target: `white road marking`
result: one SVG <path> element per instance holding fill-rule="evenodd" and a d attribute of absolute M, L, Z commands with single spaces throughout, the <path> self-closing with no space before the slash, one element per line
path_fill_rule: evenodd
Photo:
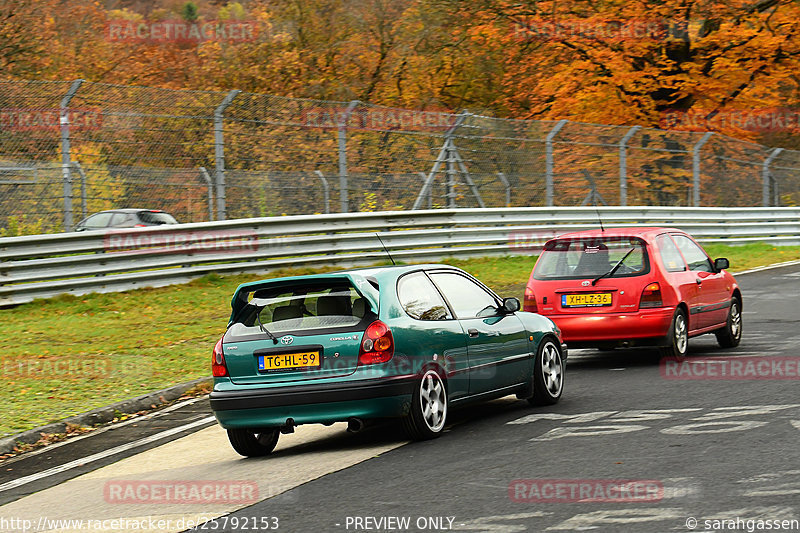
<path fill-rule="evenodd" d="M 786 520 L 797 519 L 793 507 L 787 507 L 771 506 L 769 507 L 752 507 L 737 509 L 716 513 L 711 517 L 706 517 L 707 521 L 720 520 L 735 520 L 738 518 L 742 519 L 745 517 L 749 520 Z M 729 529 L 724 527 L 712 528 L 714 529 Z"/>
<path fill-rule="evenodd" d="M 706 411 L 703 415 L 687 419 L 692 423 L 671 426 L 660 430 L 663 434 L 682 435 L 711 434 L 744 431 L 758 428 L 775 421 L 776 417 L 772 416 L 767 420 L 731 420 L 732 418 L 759 417 L 763 418 L 767 415 L 775 415 L 787 410 L 800 408 L 800 404 L 784 404 L 780 405 L 739 406 L 712 408 L 654 409 L 619 411 L 604 411 L 576 414 L 545 413 L 529 415 L 507 422 L 512 425 L 534 423 L 541 421 L 558 421 L 562 424 L 529 441 L 534 442 L 549 441 L 569 437 L 578 437 L 612 435 L 651 429 L 649 425 L 629 424 L 633 422 L 647 422 L 673 419 L 676 415 Z M 604 425 L 579 426 L 574 424 L 597 423 L 601 418 Z M 793 426 L 800 429 L 800 420 L 790 420 Z"/>
<path fill-rule="evenodd" d="M 766 473 L 750 478 L 740 480 L 739 483 L 750 484 L 751 487 L 743 492 L 743 496 L 776 496 L 800 494 L 800 470 L 790 470 L 783 472 Z M 753 485 L 762 485 L 759 487 L 752 487 Z"/>
<path fill-rule="evenodd" d="M 8 460 L 5 464 L 9 464 L 18 460 L 25 459 L 43 453 L 49 452 L 56 448 L 82 440 L 105 432 L 118 429 L 125 426 L 147 420 L 175 410 L 208 398 L 208 394 L 198 397 L 189 399 L 141 416 L 133 417 L 123 421 L 114 423 L 95 429 L 88 433 L 68 438 L 64 440 L 30 452 L 26 452 Z"/>
<path fill-rule="evenodd" d="M 662 480 L 664 487 L 664 494 L 663 499 L 675 499 L 688 498 L 698 500 L 701 495 L 701 485 L 694 478 L 688 477 L 678 477 L 676 478 L 663 478 Z"/>
<path fill-rule="evenodd" d="M 731 272 L 736 276 L 738 276 L 751 273 L 764 271 L 783 267 L 787 266 L 800 265 L 800 260 L 793 260 L 765 266 L 759 267 L 754 268 L 739 272 Z"/>
<path fill-rule="evenodd" d="M 649 429 L 649 426 L 637 425 L 629 425 L 619 426 L 604 425 L 600 426 L 572 427 L 562 427 L 556 428 L 540 436 L 529 440 L 535 442 L 548 441 L 568 437 L 578 436 L 580 437 L 591 436 L 610 435 L 633 432 Z"/>
<path fill-rule="evenodd" d="M 788 476 L 800 475 L 800 470 L 787 470 L 787 471 L 767 473 L 760 474 L 756 476 L 750 478 L 746 478 L 738 481 L 738 483 L 763 483 L 772 481 L 783 477 Z"/>
<path fill-rule="evenodd" d="M 507 422 L 507 424 L 515 425 L 516 424 L 524 424 L 536 422 L 540 420 L 562 420 L 571 423 L 580 423 L 591 422 L 604 417 L 617 413 L 617 411 L 602 411 L 582 414 L 571 414 L 548 413 L 527 415 L 523 417 Z"/>
<path fill-rule="evenodd" d="M 502 515 L 486 516 L 474 519 L 460 524 L 454 529 L 459 530 L 479 531 L 486 533 L 499 532 L 506 533 L 511 533 L 523 531 L 530 531 L 526 522 L 532 519 L 543 518 L 553 513 L 538 511 L 533 512 Z M 520 524 L 508 524 L 515 521 L 524 521 Z"/>
<path fill-rule="evenodd" d="M 794 482 L 792 483 L 784 483 L 775 485 L 768 488 L 755 489 L 744 492 L 744 496 L 774 496 L 787 495 L 800 494 L 800 482 Z"/>
<path fill-rule="evenodd" d="M 653 420 L 659 420 L 671 418 L 674 413 L 684 413 L 700 411 L 703 408 L 681 408 L 679 409 L 654 409 L 632 410 L 621 412 L 610 417 L 607 421 L 616 423 L 639 422 Z"/>
<path fill-rule="evenodd" d="M 596 529 L 600 526 L 607 526 L 613 524 L 635 524 L 647 522 L 658 522 L 686 517 L 685 511 L 677 508 L 644 508 L 642 509 L 625 509 L 603 510 L 576 515 L 556 525 L 549 527 L 546 531 L 557 530 L 569 530 L 576 531 L 581 530 Z"/>
<path fill-rule="evenodd" d="M 685 435 L 712 434 L 742 431 L 758 428 L 767 424 L 769 422 L 761 421 L 718 421 L 699 423 L 680 425 L 663 429 L 659 431 L 664 434 L 675 435 Z"/>
<path fill-rule="evenodd" d="M 756 415 L 766 415 L 773 414 L 777 412 L 800 407 L 800 404 L 784 404 L 782 405 L 743 406 L 737 407 L 723 407 L 715 408 L 710 412 L 702 416 L 691 419 L 693 421 L 703 421 L 716 420 L 735 417 L 740 417 Z"/>
<path fill-rule="evenodd" d="M 54 475 L 121 453 L 128 450 L 161 440 L 165 438 L 193 428 L 213 422 L 216 420 L 214 416 L 210 416 L 200 420 L 174 428 L 128 443 L 85 457 L 51 468 L 47 470 L 19 478 L 0 485 L 0 492 L 8 490 Z"/>

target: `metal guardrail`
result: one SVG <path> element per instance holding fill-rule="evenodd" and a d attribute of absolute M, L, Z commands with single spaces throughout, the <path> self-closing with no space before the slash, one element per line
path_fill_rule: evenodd
<path fill-rule="evenodd" d="M 289 216 L 199 223 L 105 232 L 100 231 L 0 238 L 0 305 L 12 305 L 66 293 L 112 292 L 180 283 L 211 273 L 265 272 L 275 268 L 335 264 L 345 266 L 388 261 L 377 234 L 397 261 L 434 261 L 446 257 L 467 257 L 504 254 L 531 254 L 549 238 L 565 232 L 599 227 L 598 216 L 607 227 L 652 225 L 676 227 L 688 231 L 700 241 L 739 244 L 754 242 L 800 245 L 800 208 L 718 208 L 606 207 L 461 209 Z"/>

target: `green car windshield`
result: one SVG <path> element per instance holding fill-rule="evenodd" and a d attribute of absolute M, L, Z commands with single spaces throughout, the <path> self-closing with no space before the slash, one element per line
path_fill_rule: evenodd
<path fill-rule="evenodd" d="M 534 280 L 558 280 L 596 278 L 600 276 L 617 278 L 642 275 L 649 272 L 649 262 L 645 243 L 642 239 L 634 237 L 603 237 L 591 236 L 593 237 L 556 239 L 548 242 L 538 260 L 534 270 Z M 621 260 L 621 264 L 609 275 L 609 273 Z"/>

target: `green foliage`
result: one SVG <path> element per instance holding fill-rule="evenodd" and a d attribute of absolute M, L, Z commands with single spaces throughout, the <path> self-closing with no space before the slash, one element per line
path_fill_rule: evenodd
<path fill-rule="evenodd" d="M 218 12 L 218 18 L 223 21 L 232 19 L 235 20 L 240 20 L 244 19 L 247 13 L 245 9 L 240 2 L 232 2 L 223 7 L 220 8 Z"/>
<path fill-rule="evenodd" d="M 198 18 L 198 10 L 197 5 L 193 2 L 189 1 L 182 6 L 180 14 L 183 19 L 189 22 L 195 22 Z"/>
<path fill-rule="evenodd" d="M 7 220 L 6 227 L 0 227 L 0 237 L 9 237 L 25 235 L 31 235 L 47 233 L 58 231 L 52 224 L 48 224 L 45 220 L 40 218 L 32 219 L 25 214 L 18 216 L 10 216 Z"/>
<path fill-rule="evenodd" d="M 372 212 L 377 211 L 377 194 L 372 192 L 364 192 L 364 198 L 359 207 L 359 212 Z"/>

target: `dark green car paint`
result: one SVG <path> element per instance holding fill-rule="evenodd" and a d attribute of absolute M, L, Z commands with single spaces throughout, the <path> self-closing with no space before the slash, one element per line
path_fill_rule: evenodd
<path fill-rule="evenodd" d="M 364 328 L 330 334 L 294 335 L 293 348 L 300 350 L 307 346 L 321 347 L 323 366 L 318 370 L 259 372 L 254 351 L 275 346 L 268 338 L 229 342 L 223 339 L 223 352 L 230 376 L 215 378 L 211 401 L 212 409 L 220 424 L 227 429 L 239 428 L 252 429 L 278 427 L 287 424 L 328 423 L 357 418 L 365 419 L 403 416 L 409 412 L 413 384 L 422 371 L 429 367 L 438 367 L 445 377 L 449 401 L 457 404 L 514 393 L 529 394 L 535 354 L 544 337 L 549 336 L 560 345 L 560 334 L 552 321 L 540 315 L 523 312 L 483 318 L 425 321 L 412 318 L 401 308 L 396 289 L 398 279 L 405 274 L 426 269 L 444 269 L 461 273 L 458 269 L 441 265 L 417 265 L 365 269 L 317 275 L 275 279 L 239 285 L 233 297 L 230 325 L 247 302 L 242 296 L 261 287 L 283 284 L 287 286 L 324 278 L 348 280 L 361 297 L 366 298 L 379 319 L 390 327 L 394 341 L 394 356 L 386 364 L 356 365 Z M 268 395 L 288 390 L 298 390 L 296 404 L 253 407 L 261 402 L 269 405 Z M 362 394 L 363 385 L 392 383 L 389 396 L 381 396 L 379 392 Z M 348 400 L 347 393 L 327 394 L 325 389 L 342 388 L 364 398 Z M 478 329 L 478 337 L 470 338 L 467 329 Z M 262 400 L 249 402 L 250 395 Z M 313 392 L 303 394 L 304 387 Z M 335 396 L 337 401 L 326 401 Z"/>

